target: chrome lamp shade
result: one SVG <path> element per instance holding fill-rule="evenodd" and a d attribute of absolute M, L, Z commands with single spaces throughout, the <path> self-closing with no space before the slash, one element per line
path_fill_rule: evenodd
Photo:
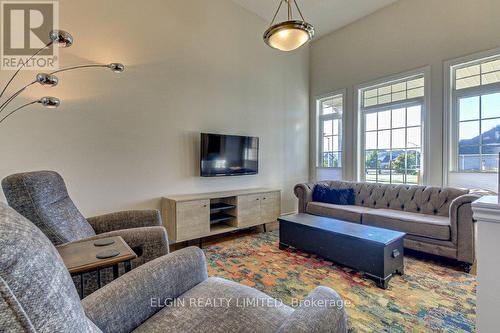
<path fill-rule="evenodd" d="M 50 96 L 45 96 L 47 97 L 43 97 L 37 101 L 39 103 L 43 105 L 44 107 L 49 108 L 56 108 L 60 105 L 60 101 L 58 98 Z"/>
<path fill-rule="evenodd" d="M 116 73 L 120 73 L 124 71 L 124 65 L 120 63 L 112 63 L 107 66 L 112 70 L 112 71 Z"/>
<path fill-rule="evenodd" d="M 70 47 L 73 43 L 73 38 L 71 34 L 63 30 L 52 30 L 49 34 L 49 38 L 52 43 L 56 44 L 60 47 Z"/>
<path fill-rule="evenodd" d="M 42 85 L 52 86 L 56 86 L 58 84 L 59 80 L 55 75 L 43 73 L 40 73 L 36 75 L 36 82 L 40 83 Z"/>

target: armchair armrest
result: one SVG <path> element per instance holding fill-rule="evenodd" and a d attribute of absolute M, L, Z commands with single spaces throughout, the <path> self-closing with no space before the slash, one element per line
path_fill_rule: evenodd
<path fill-rule="evenodd" d="M 164 227 L 156 226 L 154 227 L 148 227 L 129 229 L 124 229 L 102 233 L 92 237 L 83 239 L 78 241 L 84 241 L 117 236 L 121 236 L 128 245 L 135 251 L 138 256 L 138 258 L 132 261 L 134 268 L 154 259 L 160 257 L 169 253 L 169 244 L 166 230 Z"/>
<path fill-rule="evenodd" d="M 97 234 L 122 229 L 126 229 L 143 227 L 154 226 L 162 226 L 161 216 L 157 210 L 131 210 L 129 211 L 124 211 L 107 214 L 88 218 L 87 220 Z"/>
<path fill-rule="evenodd" d="M 452 242 L 457 245 L 457 260 L 473 264 L 475 256 L 474 246 L 475 240 L 475 232 L 472 208 L 471 207 L 471 203 L 482 196 L 475 194 L 466 194 L 456 198 L 451 202 L 449 210 Z"/>
<path fill-rule="evenodd" d="M 117 332 L 130 332 L 161 309 L 157 304 L 168 304 L 167 302 L 181 295 L 203 281 L 208 278 L 204 253 L 199 248 L 189 247 L 158 258 L 129 272 L 83 299 L 82 304 L 86 314 L 91 321 L 104 332 L 112 333 Z"/>
<path fill-rule="evenodd" d="M 312 201 L 312 195 L 314 187 L 314 183 L 300 183 L 302 184 L 297 184 L 294 188 L 294 192 L 295 196 L 299 199 L 298 208 L 298 212 L 301 213 L 305 213 L 306 211 L 307 206 L 308 202 Z"/>
<path fill-rule="evenodd" d="M 335 291 L 330 288 L 320 286 L 313 290 L 304 300 L 301 304 L 281 326 L 277 333 L 324 333 L 322 332 L 342 333 L 347 332 L 347 315 L 344 307 L 344 303 L 340 296 Z"/>

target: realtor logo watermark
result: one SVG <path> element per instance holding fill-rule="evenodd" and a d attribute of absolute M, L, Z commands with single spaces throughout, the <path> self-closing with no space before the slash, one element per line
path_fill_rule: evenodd
<path fill-rule="evenodd" d="M 32 56 L 49 42 L 49 35 L 50 31 L 58 29 L 59 14 L 58 1 L 0 1 L 1 13 L 1 39 L 0 70 L 16 70 L 20 65 L 25 64 L 23 69 L 32 70 L 37 70 L 44 69 L 53 70 L 58 69 L 58 48 L 51 45 L 32 58 Z"/>

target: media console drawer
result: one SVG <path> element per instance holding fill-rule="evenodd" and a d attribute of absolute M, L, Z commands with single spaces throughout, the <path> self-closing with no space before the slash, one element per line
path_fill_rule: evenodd
<path fill-rule="evenodd" d="M 185 241 L 250 227 L 276 221 L 280 214 L 281 208 L 281 191 L 276 189 L 246 189 L 248 190 L 231 191 L 184 195 L 176 195 L 162 198 L 162 214 L 163 222 L 167 229 L 169 238 L 173 242 Z"/>

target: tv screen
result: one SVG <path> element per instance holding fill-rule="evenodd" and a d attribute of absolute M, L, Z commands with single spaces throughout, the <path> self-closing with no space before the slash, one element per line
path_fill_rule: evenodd
<path fill-rule="evenodd" d="M 201 162 L 200 168 L 202 177 L 229 176 L 258 174 L 258 160 L 259 138 L 254 137 L 201 133 Z"/>

